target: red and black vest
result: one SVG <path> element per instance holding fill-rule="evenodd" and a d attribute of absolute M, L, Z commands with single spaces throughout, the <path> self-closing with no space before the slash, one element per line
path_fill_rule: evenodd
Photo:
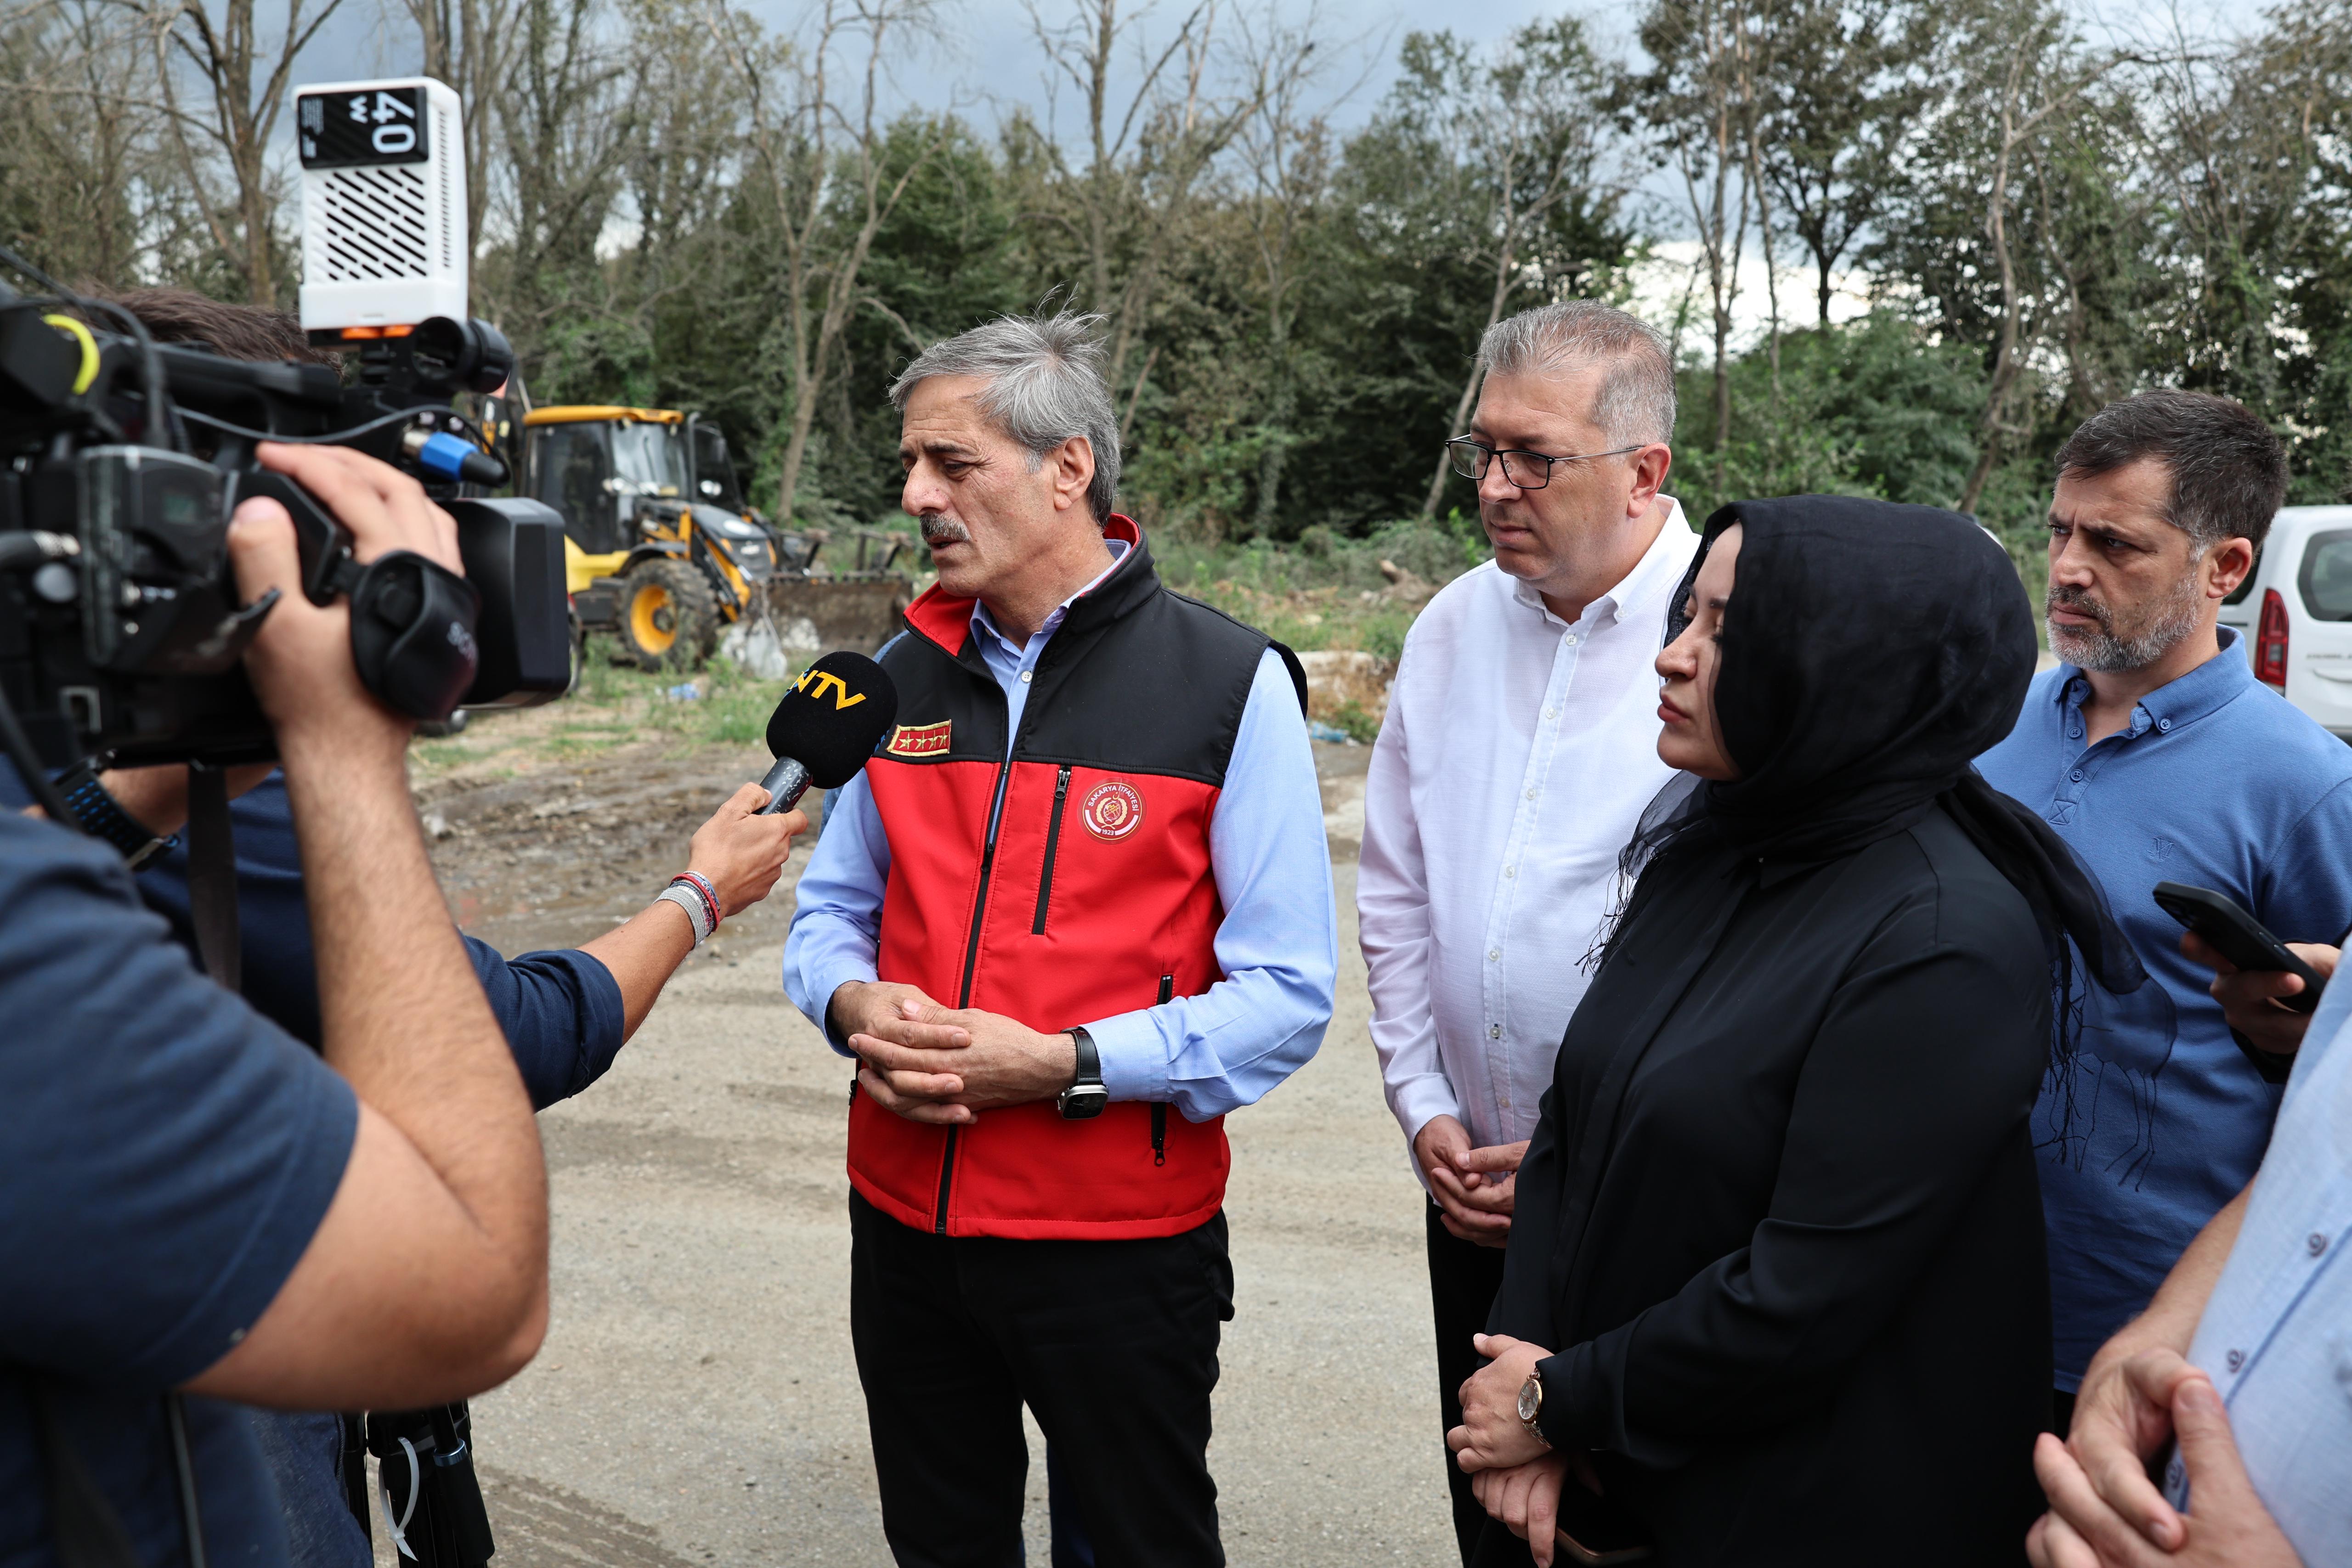
<path fill-rule="evenodd" d="M 1212 946 L 1223 915 L 1211 867 L 1210 825 L 1266 636 L 1162 587 L 1134 523 L 1114 516 L 1105 535 L 1132 543 L 1112 573 L 1076 602 L 1039 658 L 1008 760 L 1006 700 L 973 642 L 972 601 L 928 591 L 906 612 L 910 631 L 879 655 L 899 695 L 899 724 L 865 770 L 892 852 L 879 927 L 878 977 L 915 985 L 948 1006 L 985 1009 L 1048 1033 L 1204 991 L 1222 977 Z M 1171 1236 L 1205 1223 L 1221 1207 L 1230 1160 L 1221 1118 L 1196 1124 L 1156 1103 L 1114 1103 L 1094 1120 L 1063 1121 L 1052 1100 L 984 1113 L 972 1125 L 947 1129 L 908 1122 L 853 1092 L 848 1140 L 849 1177 L 865 1198 L 901 1223 L 943 1235 L 1097 1239 Z M 1003 803 L 992 839 L 990 809 L 1001 787 Z"/>

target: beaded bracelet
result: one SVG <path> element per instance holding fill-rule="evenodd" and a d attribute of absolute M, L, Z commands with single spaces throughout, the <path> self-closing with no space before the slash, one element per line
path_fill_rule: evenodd
<path fill-rule="evenodd" d="M 699 873 L 688 870 L 678 873 L 671 879 L 673 883 L 684 883 L 693 888 L 703 900 L 708 909 L 711 925 L 714 931 L 724 918 L 723 908 L 714 884 Z"/>

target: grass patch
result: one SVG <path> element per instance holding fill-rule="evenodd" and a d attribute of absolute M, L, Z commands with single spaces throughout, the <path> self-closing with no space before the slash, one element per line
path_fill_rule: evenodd
<path fill-rule="evenodd" d="M 581 686 L 567 702 L 580 716 L 558 736 L 617 744 L 635 739 L 661 737 L 689 747 L 704 744 L 745 745 L 763 739 L 767 720 L 790 683 L 760 679 L 724 657 L 713 657 L 698 674 L 649 674 L 632 665 L 614 664 L 612 641 L 600 635 L 590 639 Z"/>
<path fill-rule="evenodd" d="M 597 757 L 645 741 L 658 742 L 665 757 L 685 757 L 708 745 L 751 745 L 763 740 L 767 721 L 789 682 L 759 680 L 727 659 L 714 658 L 698 674 L 653 674 L 613 662 L 614 644 L 608 637 L 591 637 L 580 682 L 573 693 L 545 708 L 509 713 L 481 713 L 457 736 L 418 741 L 411 751 L 417 775 L 427 779 L 466 766 L 479 775 L 492 758 L 567 761 Z M 517 768 L 509 765 L 490 771 L 510 778 Z M 682 687 L 693 691 L 691 699 L 671 695 Z"/>

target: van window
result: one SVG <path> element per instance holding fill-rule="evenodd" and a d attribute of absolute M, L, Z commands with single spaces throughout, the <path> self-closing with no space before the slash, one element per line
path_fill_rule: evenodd
<path fill-rule="evenodd" d="M 2308 542 L 2298 576 L 2298 585 L 2305 608 L 2315 619 L 2329 622 L 2352 622 L 2352 528 L 2315 533 Z"/>

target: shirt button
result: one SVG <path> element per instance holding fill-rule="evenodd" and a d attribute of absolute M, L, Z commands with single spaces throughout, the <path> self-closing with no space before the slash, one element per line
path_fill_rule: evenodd
<path fill-rule="evenodd" d="M 1555 706 L 1545 708 L 1543 715 L 1544 718 L 1548 720 L 1556 719 L 1559 716 L 1559 709 Z"/>
<path fill-rule="evenodd" d="M 2067 733 L 2070 738 L 2080 739 L 2084 731 L 2078 727 L 2074 727 L 2069 728 Z"/>
<path fill-rule="evenodd" d="M 2156 727 L 2159 732 L 2168 732 L 2172 726 L 2172 720 L 2168 718 L 2158 719 Z"/>
<path fill-rule="evenodd" d="M 1487 956 L 1490 962 L 1498 962 L 1500 957 L 1499 948 L 1490 948 Z"/>
<path fill-rule="evenodd" d="M 1507 1095 L 1503 1095 L 1498 1102 L 1501 1108 L 1507 1109 L 1511 1107 L 1511 1099 Z"/>
<path fill-rule="evenodd" d="M 2228 1370 L 2233 1374 L 2242 1369 L 2246 1358 L 2243 1351 L 2236 1349 L 2231 1349 L 2226 1353 L 2225 1360 Z"/>
<path fill-rule="evenodd" d="M 1570 632 L 1566 635 L 1564 640 L 1567 644 L 1573 645 L 1579 642 L 1576 633 Z"/>
<path fill-rule="evenodd" d="M 1488 1033 L 1490 1040 L 1500 1040 L 1502 1032 L 1499 1024 L 1490 1024 Z"/>
<path fill-rule="evenodd" d="M 1507 866 L 1504 868 L 1503 873 L 1506 878 L 1516 878 L 1516 866 Z"/>
<path fill-rule="evenodd" d="M 2069 778 L 2071 781 L 2081 783 L 2084 778 L 2084 772 L 2079 769 L 2070 770 Z"/>
<path fill-rule="evenodd" d="M 2313 1233 L 2306 1239 L 2307 1249 L 2312 1257 L 2316 1258 L 2324 1253 L 2328 1244 L 2327 1237 L 2320 1233 Z"/>
<path fill-rule="evenodd" d="M 1032 671 L 1023 669 L 1020 673 L 1020 680 L 1024 684 L 1032 681 Z"/>
<path fill-rule="evenodd" d="M 1525 789 L 1525 798 L 1531 802 L 1538 798 L 1538 790 L 1532 788 Z"/>

